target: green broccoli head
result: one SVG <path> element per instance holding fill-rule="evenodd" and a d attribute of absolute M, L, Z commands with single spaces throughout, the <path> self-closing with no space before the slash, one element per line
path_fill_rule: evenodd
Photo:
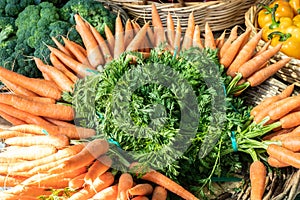
<path fill-rule="evenodd" d="M 15 36 L 16 28 L 15 23 L 15 19 L 11 17 L 0 17 L 0 43 L 4 42 L 5 40 L 9 40 L 10 37 L 14 37 Z"/>

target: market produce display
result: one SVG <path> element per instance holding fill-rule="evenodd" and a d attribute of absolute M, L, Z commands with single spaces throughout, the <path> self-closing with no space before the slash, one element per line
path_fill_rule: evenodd
<path fill-rule="evenodd" d="M 51 43 L 44 42 L 49 52 L 50 63 L 36 56 L 31 57 L 35 65 L 42 75 L 43 79 L 30 77 L 0 67 L 0 79 L 12 93 L 0 94 L 0 115 L 15 126 L 0 131 L 0 137 L 6 145 L 0 155 L 0 185 L 11 188 L 0 192 L 0 199 L 16 199 L 20 197 L 30 199 L 133 199 L 201 199 L 206 197 L 205 189 L 213 193 L 212 182 L 220 178 L 229 178 L 242 173 L 245 168 L 249 169 L 251 184 L 251 199 L 263 199 L 267 167 L 289 167 L 299 168 L 298 147 L 299 135 L 299 95 L 293 95 L 294 85 L 289 86 L 277 96 L 267 98 L 253 109 L 245 103 L 242 95 L 248 87 L 254 87 L 265 81 L 288 63 L 291 58 L 286 58 L 271 65 L 265 66 L 269 59 L 281 50 L 282 44 L 256 51 L 257 44 L 263 35 L 263 30 L 250 39 L 250 29 L 245 30 L 242 34 L 238 34 L 237 27 L 232 28 L 229 37 L 225 38 L 225 33 L 215 39 L 208 22 L 203 31 L 203 39 L 199 27 L 195 23 L 193 12 L 189 14 L 189 23 L 186 31 L 182 33 L 179 19 L 175 24 L 170 16 L 167 20 L 168 28 L 164 31 L 161 17 L 152 3 L 152 20 L 141 27 L 134 21 L 129 20 L 123 25 L 118 14 L 114 23 L 115 31 L 104 24 L 104 36 L 96 29 L 96 25 L 84 18 L 84 14 L 74 14 L 75 29 L 80 37 L 81 42 L 75 41 L 68 37 L 56 35 L 51 38 Z"/>

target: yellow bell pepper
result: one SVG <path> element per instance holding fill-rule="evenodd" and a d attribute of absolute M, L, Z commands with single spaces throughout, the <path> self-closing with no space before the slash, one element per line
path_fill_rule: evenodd
<path fill-rule="evenodd" d="M 297 26 L 298 27 L 300 27 L 300 14 L 299 14 L 295 16 L 294 16 L 293 20 L 293 24 Z"/>
<path fill-rule="evenodd" d="M 300 14 L 299 11 L 300 13 L 300 0 L 290 0 L 289 3 L 293 10 L 294 14 L 295 15 Z"/>

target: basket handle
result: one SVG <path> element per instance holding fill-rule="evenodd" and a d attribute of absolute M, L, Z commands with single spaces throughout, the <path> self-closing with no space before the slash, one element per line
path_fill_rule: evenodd
<path fill-rule="evenodd" d="M 179 4 L 179 7 L 185 7 L 185 1 L 183 0 L 178 0 Z M 147 0 L 142 0 L 142 5 L 147 5 Z"/>

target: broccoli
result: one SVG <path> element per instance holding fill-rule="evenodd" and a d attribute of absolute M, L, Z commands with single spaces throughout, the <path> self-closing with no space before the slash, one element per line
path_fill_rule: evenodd
<path fill-rule="evenodd" d="M 69 0 L 60 10 L 61 18 L 65 21 L 69 20 L 71 24 L 75 24 L 73 15 L 77 13 L 79 14 L 90 23 L 99 31 L 101 35 L 105 37 L 104 30 L 104 25 L 106 24 L 112 31 L 114 34 L 114 27 L 116 16 L 116 15 L 112 13 L 103 6 L 103 4 L 94 0 L 84 0 L 86 1 L 78 0 Z"/>

